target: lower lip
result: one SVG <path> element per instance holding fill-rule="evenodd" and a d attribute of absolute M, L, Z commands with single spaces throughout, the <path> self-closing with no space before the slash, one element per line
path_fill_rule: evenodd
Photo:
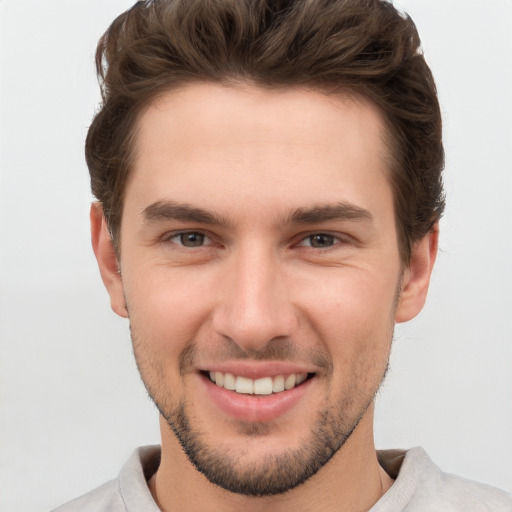
<path fill-rule="evenodd" d="M 201 375 L 203 381 L 210 398 L 217 407 L 229 416 L 237 420 L 248 422 L 265 422 L 277 419 L 298 404 L 310 386 L 314 378 L 309 379 L 293 389 L 269 395 L 249 395 L 237 393 L 218 386 L 211 381 L 208 377 Z"/>

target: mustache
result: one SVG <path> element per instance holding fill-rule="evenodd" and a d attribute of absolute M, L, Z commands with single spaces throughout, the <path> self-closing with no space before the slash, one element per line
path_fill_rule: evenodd
<path fill-rule="evenodd" d="M 197 366 L 197 361 L 207 356 L 208 360 L 213 361 L 238 360 L 269 361 L 306 362 L 311 363 L 321 371 L 330 374 L 332 371 L 332 360 L 326 352 L 317 348 L 306 349 L 300 348 L 291 340 L 287 338 L 276 338 L 271 340 L 261 350 L 253 349 L 244 349 L 238 345 L 232 340 L 226 339 L 223 345 L 215 348 L 208 349 L 204 347 L 199 348 L 196 342 L 194 342 L 184 348 L 179 357 L 179 368 L 181 376 L 186 373 Z"/>

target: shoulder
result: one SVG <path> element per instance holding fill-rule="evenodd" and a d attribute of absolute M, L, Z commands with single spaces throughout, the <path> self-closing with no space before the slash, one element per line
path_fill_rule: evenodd
<path fill-rule="evenodd" d="M 450 474 L 443 473 L 441 483 L 439 487 L 441 499 L 448 504 L 452 505 L 453 510 L 459 510 L 481 512 L 493 511 L 498 512 L 512 512 L 512 495 L 506 492 L 491 486 L 472 481 Z"/>
<path fill-rule="evenodd" d="M 147 485 L 147 480 L 157 469 L 160 459 L 160 446 L 147 446 L 136 449 L 121 469 L 118 478 L 108 482 L 84 495 L 73 500 L 53 510 L 52 512 L 135 512 L 141 510 L 148 512 L 158 512 L 158 508 L 153 500 Z"/>
<path fill-rule="evenodd" d="M 394 484 L 378 503 L 375 512 L 383 512 L 389 510 L 400 510 L 430 512 L 428 511 L 459 512 L 512 512 L 512 495 L 491 486 L 479 483 L 454 475 L 445 473 L 438 468 L 422 448 L 418 447 L 405 452 L 391 451 L 380 452 L 379 459 L 384 469 L 390 468 L 396 471 Z"/>
<path fill-rule="evenodd" d="M 59 507 L 51 512 L 82 512 L 91 511 L 100 512 L 107 511 L 111 512 L 126 511 L 119 488 L 119 483 L 117 479 L 106 483 L 84 495 L 73 500 Z"/>

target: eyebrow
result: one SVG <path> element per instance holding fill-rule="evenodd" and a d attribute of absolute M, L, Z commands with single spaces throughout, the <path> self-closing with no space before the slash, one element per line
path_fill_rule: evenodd
<path fill-rule="evenodd" d="M 185 204 L 176 203 L 172 201 L 159 201 L 150 205 L 143 210 L 142 215 L 145 221 L 150 223 L 165 220 L 170 220 L 190 222 L 195 222 L 203 224 L 211 224 L 226 225 L 231 224 L 224 217 L 218 216 L 208 211 L 201 208 L 195 207 Z"/>
<path fill-rule="evenodd" d="M 304 224 L 312 224 L 334 220 L 361 221 L 373 223 L 374 218 L 369 211 L 353 204 L 344 202 L 296 209 L 283 219 L 283 225 Z M 227 218 L 201 208 L 170 201 L 158 201 L 145 208 L 142 213 L 144 220 L 149 223 L 168 220 L 187 222 L 194 222 L 202 224 L 229 226 L 233 224 Z"/>
<path fill-rule="evenodd" d="M 284 223 L 289 224 L 312 224 L 334 220 L 361 221 L 372 223 L 374 219 L 371 213 L 367 210 L 353 204 L 344 202 L 339 203 L 315 206 L 306 208 L 300 208 L 291 213 Z"/>

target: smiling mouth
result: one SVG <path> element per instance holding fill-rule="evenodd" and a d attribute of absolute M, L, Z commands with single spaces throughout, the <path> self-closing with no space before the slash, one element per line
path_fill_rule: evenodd
<path fill-rule="evenodd" d="M 293 389 L 314 376 L 314 373 L 295 373 L 284 375 L 279 375 L 272 377 L 265 377 L 257 379 L 253 379 L 241 376 L 236 376 L 230 373 L 225 373 L 217 371 L 211 371 L 209 372 L 202 372 L 215 384 L 219 387 L 241 394 L 250 395 L 269 395 L 279 393 Z"/>

